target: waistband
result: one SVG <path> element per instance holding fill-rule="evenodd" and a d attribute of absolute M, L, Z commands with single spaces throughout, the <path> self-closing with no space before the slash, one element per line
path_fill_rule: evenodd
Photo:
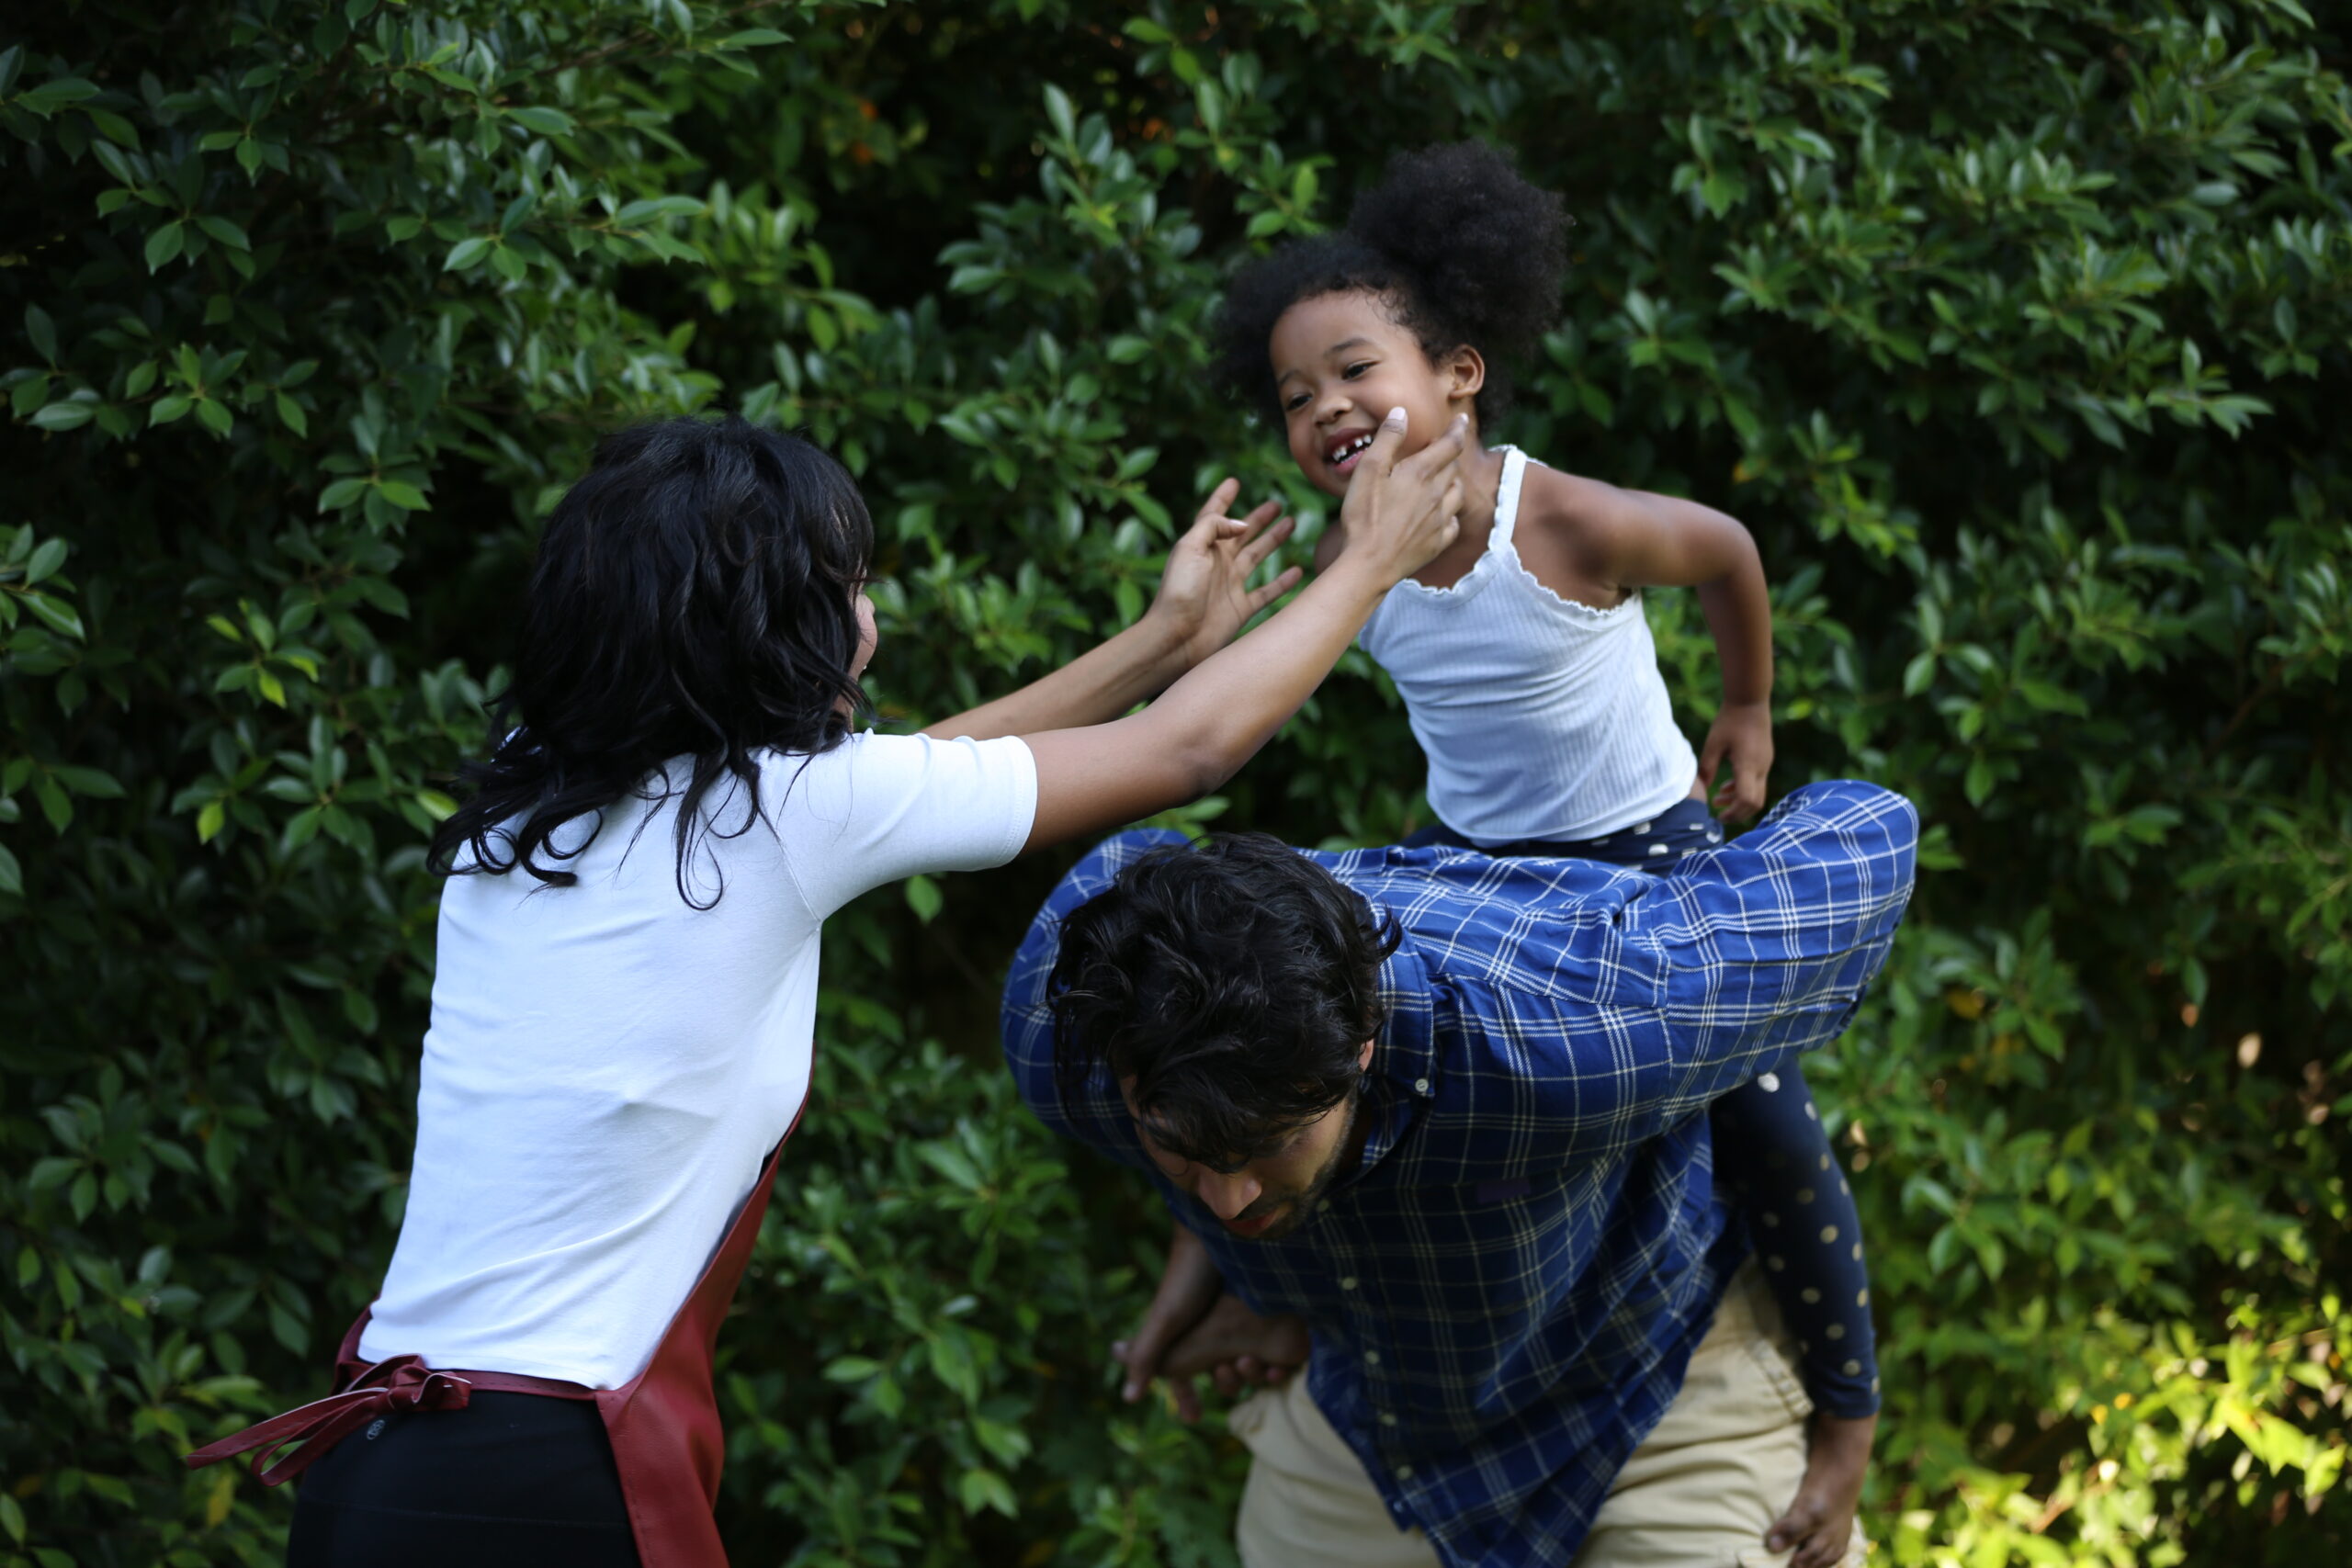
<path fill-rule="evenodd" d="M 250 1452 L 249 1469 L 264 1484 L 275 1486 L 301 1473 L 351 1432 L 387 1414 L 465 1408 L 476 1392 L 509 1393 L 593 1402 L 595 1391 L 574 1382 L 520 1374 L 425 1367 L 419 1356 L 402 1355 L 369 1365 L 339 1393 L 252 1425 L 185 1457 L 191 1469 Z M 290 1450 L 271 1463 L 272 1456 L 290 1445 Z"/>

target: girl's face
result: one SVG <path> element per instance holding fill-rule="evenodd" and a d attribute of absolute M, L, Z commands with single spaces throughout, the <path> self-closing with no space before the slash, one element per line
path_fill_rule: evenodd
<path fill-rule="evenodd" d="M 1410 330 L 1396 321 L 1384 298 L 1367 291 L 1350 291 L 1300 299 L 1280 317 L 1270 338 L 1270 357 L 1291 456 L 1311 483 L 1333 497 L 1344 495 L 1354 469 L 1389 409 L 1406 408 L 1408 421 L 1400 457 L 1419 450 L 1443 430 L 1455 412 L 1470 412 L 1485 375 L 1478 351 L 1464 345 L 1433 365 Z"/>

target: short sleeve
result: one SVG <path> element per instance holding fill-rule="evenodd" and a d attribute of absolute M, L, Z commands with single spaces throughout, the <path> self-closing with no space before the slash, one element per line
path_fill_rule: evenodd
<path fill-rule="evenodd" d="M 816 917 L 826 917 L 863 892 L 920 873 L 978 870 L 1003 864 L 1021 852 L 1034 825 L 1037 791 L 1035 759 L 1020 739 L 941 740 L 924 735 L 895 736 L 865 732 L 817 755 L 775 754 L 766 763 L 763 784 L 795 882 Z"/>

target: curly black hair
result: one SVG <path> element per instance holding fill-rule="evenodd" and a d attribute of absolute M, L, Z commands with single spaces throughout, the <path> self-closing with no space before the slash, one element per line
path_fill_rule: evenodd
<path fill-rule="evenodd" d="M 1499 150 L 1477 141 L 1463 141 L 1396 155 L 1379 184 L 1358 197 L 1344 231 L 1286 243 L 1238 273 L 1213 325 L 1215 379 L 1236 400 L 1281 415 L 1267 355 L 1275 322 L 1296 302 L 1329 294 L 1362 290 L 1383 296 L 1433 362 L 1467 344 L 1487 358 L 1487 378 L 1475 402 L 1482 422 L 1505 412 L 1512 396 L 1509 362 L 1526 354 L 1557 318 L 1569 222 L 1558 196 L 1526 182 Z"/>
<path fill-rule="evenodd" d="M 1211 1168 L 1230 1171 L 1265 1152 L 1294 1128 L 1341 1103 L 1361 1081 L 1361 1047 L 1376 1034 L 1386 1014 L 1378 994 L 1378 971 L 1402 933 L 1321 866 L 1267 835 L 1237 834 L 1151 852 L 1125 870 L 1110 888 L 1067 916 L 1048 990 L 1056 1021 L 1055 1069 L 1063 1102 L 1077 1104 L 1099 1065 L 1133 1082 L 1132 1098 L 1161 1146 Z"/>
<path fill-rule="evenodd" d="M 547 523 L 522 602 L 513 678 L 494 705 L 496 746 L 460 773 L 471 795 L 435 831 L 431 863 L 446 874 L 502 874 L 518 867 L 543 885 L 568 886 L 578 879 L 565 865 L 596 838 L 605 811 L 632 793 L 675 806 L 676 880 L 681 897 L 695 908 L 710 907 L 689 888 L 688 864 L 705 836 L 734 837 L 760 818 L 758 751 L 817 754 L 840 743 L 866 697 L 852 669 L 861 637 L 855 601 L 873 547 L 871 519 L 854 483 L 836 461 L 807 442 L 729 418 L 683 417 L 619 431 L 599 443 L 592 468 L 563 496 Z M 740 829 L 717 829 L 703 805 L 722 779 L 745 787 L 752 808 Z M 589 818 L 585 835 L 557 832 L 579 818 Z M 691 761 L 682 777 L 662 768 L 677 757 Z"/>

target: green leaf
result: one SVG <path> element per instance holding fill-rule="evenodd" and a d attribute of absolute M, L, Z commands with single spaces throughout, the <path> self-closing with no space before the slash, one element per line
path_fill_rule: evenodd
<path fill-rule="evenodd" d="M 478 235 L 460 241 L 451 248 L 443 265 L 443 271 L 463 270 L 475 265 L 492 250 L 492 241 Z"/>
<path fill-rule="evenodd" d="M 97 768 L 80 765 L 59 765 L 51 771 L 62 785 L 76 794 L 93 798 L 118 799 L 124 795 L 123 788 L 110 774 Z"/>
<path fill-rule="evenodd" d="M 25 324 L 28 336 L 35 350 L 46 363 L 55 367 L 59 359 L 59 349 L 54 325 L 49 314 L 37 304 L 28 303 L 25 312 Z"/>
<path fill-rule="evenodd" d="M 21 897 L 24 891 L 21 867 L 15 854 L 5 845 L 0 845 L 0 894 Z"/>
<path fill-rule="evenodd" d="M 72 607 L 51 596 L 40 593 L 24 593 L 17 601 L 53 631 L 77 640 L 85 640 L 85 631 L 79 616 Z"/>
<path fill-rule="evenodd" d="M 144 255 L 151 273 L 160 271 L 163 266 L 180 254 L 184 244 L 183 224 L 175 220 L 167 222 L 152 232 L 145 244 Z"/>
<path fill-rule="evenodd" d="M 130 120 L 111 110 L 91 107 L 84 109 L 101 134 L 110 141 L 129 149 L 137 150 L 141 144 L 138 131 Z"/>
<path fill-rule="evenodd" d="M 356 478 L 347 478 L 331 482 L 322 492 L 317 504 L 320 513 L 341 510 L 362 500 L 370 487 L 367 479 Z"/>
<path fill-rule="evenodd" d="M 68 546 L 64 540 L 52 538 L 44 541 L 34 549 L 25 567 L 24 584 L 28 588 L 51 576 L 62 568 L 68 555 Z"/>
<path fill-rule="evenodd" d="M 274 395 L 274 407 L 282 423 L 299 437 L 307 435 L 307 416 L 300 404 L 282 389 Z"/>
<path fill-rule="evenodd" d="M 922 923 L 928 925 L 939 913 L 944 904 L 944 897 L 936 883 L 930 876 L 919 874 L 908 879 L 906 886 L 906 901 Z"/>
<path fill-rule="evenodd" d="M 429 510 L 431 503 L 423 491 L 413 485 L 402 481 L 388 479 L 382 482 L 379 488 L 386 500 L 404 511 L 418 512 Z"/>
<path fill-rule="evenodd" d="M 35 427 L 45 430 L 62 432 L 79 428 L 90 423 L 96 416 L 98 405 L 86 400 L 51 403 L 36 412 L 30 422 Z"/>
<path fill-rule="evenodd" d="M 548 136 L 570 135 L 574 128 L 571 118 L 560 110 L 543 107 L 527 107 L 504 110 L 508 118 L 537 134 Z"/>
<path fill-rule="evenodd" d="M 223 244 L 239 251 L 248 251 L 252 248 L 244 231 L 232 221 L 221 217 L 207 215 L 198 218 L 198 227 L 208 235 Z"/>
<path fill-rule="evenodd" d="M 1076 134 L 1075 113 L 1070 98 L 1061 88 L 1049 83 L 1044 87 L 1044 99 L 1048 116 L 1057 134 L 1065 141 L 1074 141 Z"/>
<path fill-rule="evenodd" d="M 973 1469 L 964 1472 L 958 1481 L 958 1495 L 967 1514 L 976 1514 L 986 1506 L 1010 1518 L 1017 1516 L 1017 1505 L 1009 1483 L 993 1470 Z"/>

